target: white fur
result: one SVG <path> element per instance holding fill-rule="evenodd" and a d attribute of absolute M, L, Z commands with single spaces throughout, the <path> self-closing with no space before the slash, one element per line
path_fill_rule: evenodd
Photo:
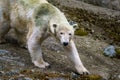
<path fill-rule="evenodd" d="M 70 59 L 73 63 L 76 69 L 79 74 L 89 73 L 85 67 L 83 65 L 81 61 L 77 50 L 75 45 L 73 41 L 74 30 L 72 26 L 70 25 L 65 16 L 59 9 L 54 6 L 52 6 L 52 9 L 50 8 L 50 10 L 53 10 L 56 11 L 52 14 L 44 15 L 44 14 L 41 16 L 39 20 L 44 22 L 37 27 L 36 25 L 36 27 L 33 31 L 32 35 L 31 33 L 29 40 L 28 38 L 28 47 L 30 54 L 31 52 L 32 61 L 37 67 L 44 68 L 47 66 L 49 66 L 49 64 L 43 60 L 41 46 L 38 44 L 41 44 L 43 40 L 47 38 L 50 35 L 54 36 L 57 40 L 59 40 L 67 52 L 67 56 L 68 55 Z M 64 42 L 68 43 L 68 45 L 66 46 L 64 46 Z M 49 8 L 50 7 L 51 7 L 51 6 L 48 2 L 48 10 Z M 55 23 L 56 27 L 53 26 Z M 44 23 L 45 22 L 47 23 Z"/>
<path fill-rule="evenodd" d="M 79 57 L 79 55 L 75 45 L 73 41 L 74 40 L 71 40 L 69 46 L 65 47 L 69 49 L 66 49 L 67 53 L 71 53 L 68 55 L 73 62 L 77 71 L 79 72 L 77 73 L 83 74 L 83 72 L 88 72 L 89 73 L 85 67 L 83 65 Z"/>
<path fill-rule="evenodd" d="M 27 11 L 29 11 L 26 15 L 28 19 L 31 18 L 32 15 L 33 17 L 34 9 L 30 9 Z"/>
<path fill-rule="evenodd" d="M 7 8 L 5 8 L 7 13 L 10 9 L 10 26 L 12 26 L 12 28 L 16 30 L 19 42 L 22 43 L 27 43 L 28 49 L 30 53 L 32 60 L 32 61 L 36 67 L 43 68 L 50 65 L 48 63 L 44 61 L 42 53 L 41 45 L 44 40 L 51 35 L 55 37 L 63 46 L 64 47 L 66 52 L 70 59 L 73 63 L 76 69 L 79 74 L 89 73 L 85 67 L 83 65 L 81 61 L 77 50 L 73 40 L 74 32 L 74 28 L 70 25 L 65 16 L 59 9 L 49 3 L 45 0 L 10 0 L 11 4 L 9 5 L 11 6 L 5 5 L 11 8 L 7 11 Z M 0 39 L 4 38 L 3 37 L 9 30 L 6 26 L 0 26 Z M 6 3 L 9 3 L 9 0 L 2 0 L 0 2 L 3 3 L 6 1 Z M 3 31 L 5 28 L 6 27 L 7 31 Z M 2 16 L 4 16 L 1 14 L 0 12 L 0 16 Z M 3 25 L 2 21 L 1 21 L 0 22 Z M 0 11 L 3 11 L 1 8 Z M 0 20 L 2 20 L 2 17 L 0 19 Z M 2 40 L 0 41 L 1 43 L 2 41 Z M 3 4 L 2 7 L 4 6 Z M 24 44 L 23 45 L 24 47 Z"/>

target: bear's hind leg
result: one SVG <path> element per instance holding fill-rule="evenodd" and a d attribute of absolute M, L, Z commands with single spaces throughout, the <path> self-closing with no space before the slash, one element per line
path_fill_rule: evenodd
<path fill-rule="evenodd" d="M 8 22 L 0 22 L 0 44 L 5 42 L 5 36 L 8 32 L 10 30 L 10 26 Z"/>
<path fill-rule="evenodd" d="M 10 22 L 9 9 L 9 0 L 0 0 L 0 43 L 4 43 L 5 42 L 5 38 L 4 40 L 6 34 L 7 34 L 10 28 Z"/>

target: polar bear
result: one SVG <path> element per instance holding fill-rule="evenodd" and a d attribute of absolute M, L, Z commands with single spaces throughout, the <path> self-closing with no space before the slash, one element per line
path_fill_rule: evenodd
<path fill-rule="evenodd" d="M 65 16 L 63 12 L 62 12 L 56 7 L 49 3 L 45 0 L 8 0 L 7 3 L 9 3 L 10 8 L 9 15 L 10 18 L 8 26 L 9 26 L 14 29 L 18 37 L 18 39 L 19 43 L 23 46 L 27 44 L 27 47 L 31 56 L 32 60 L 32 61 L 34 64 L 36 66 L 40 68 L 44 68 L 50 65 L 48 63 L 44 61 L 42 53 L 41 45 L 44 40 L 50 36 L 52 36 L 56 38 L 62 44 L 65 49 L 66 52 L 76 69 L 79 74 L 88 74 L 89 72 L 83 65 L 81 61 L 77 50 L 73 39 L 74 33 L 74 28 L 70 25 Z M 7 30 L 2 34 L 0 33 L 0 36 L 4 36 L 9 30 L 10 29 L 6 27 Z M 4 26 L 2 24 L 1 28 L 3 31 Z M 7 0 L 1 0 L 0 2 L 5 3 L 3 2 Z M 0 23 L 4 23 L 2 22 L 0 22 Z M 1 40 L 2 38 L 2 37 L 0 38 Z M 0 31 L 1 32 L 1 30 Z"/>

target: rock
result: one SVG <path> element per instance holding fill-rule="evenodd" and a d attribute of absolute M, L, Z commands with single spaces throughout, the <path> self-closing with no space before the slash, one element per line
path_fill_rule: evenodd
<path fill-rule="evenodd" d="M 34 80 L 32 79 L 27 77 L 26 76 L 24 80 Z"/>
<path fill-rule="evenodd" d="M 9 51 L 0 49 L 0 55 L 4 55 L 9 53 Z"/>
<path fill-rule="evenodd" d="M 28 77 L 23 78 L 25 77 L 19 77 L 17 78 L 11 78 L 8 80 L 34 80 Z"/>
<path fill-rule="evenodd" d="M 76 74 L 77 73 L 71 72 L 72 79 L 76 79 L 80 76 Z"/>
<path fill-rule="evenodd" d="M 19 75 L 20 71 L 20 69 L 18 68 L 14 68 L 16 69 L 12 69 L 4 73 L 5 76 L 12 76 Z"/>
<path fill-rule="evenodd" d="M 4 75 L 4 71 L 0 71 L 0 76 L 3 76 Z"/>
<path fill-rule="evenodd" d="M 106 47 L 104 51 L 104 55 L 107 56 L 112 57 L 116 56 L 116 54 L 115 47 L 111 45 L 107 47 Z"/>
<path fill-rule="evenodd" d="M 119 80 L 120 79 L 120 75 L 118 75 Z"/>

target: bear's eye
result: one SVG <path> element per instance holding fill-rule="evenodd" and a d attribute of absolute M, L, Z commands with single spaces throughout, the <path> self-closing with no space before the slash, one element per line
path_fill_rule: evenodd
<path fill-rule="evenodd" d="M 70 36 L 73 34 L 69 33 Z"/>
<path fill-rule="evenodd" d="M 65 33 L 61 32 L 59 33 L 62 35 Z"/>

